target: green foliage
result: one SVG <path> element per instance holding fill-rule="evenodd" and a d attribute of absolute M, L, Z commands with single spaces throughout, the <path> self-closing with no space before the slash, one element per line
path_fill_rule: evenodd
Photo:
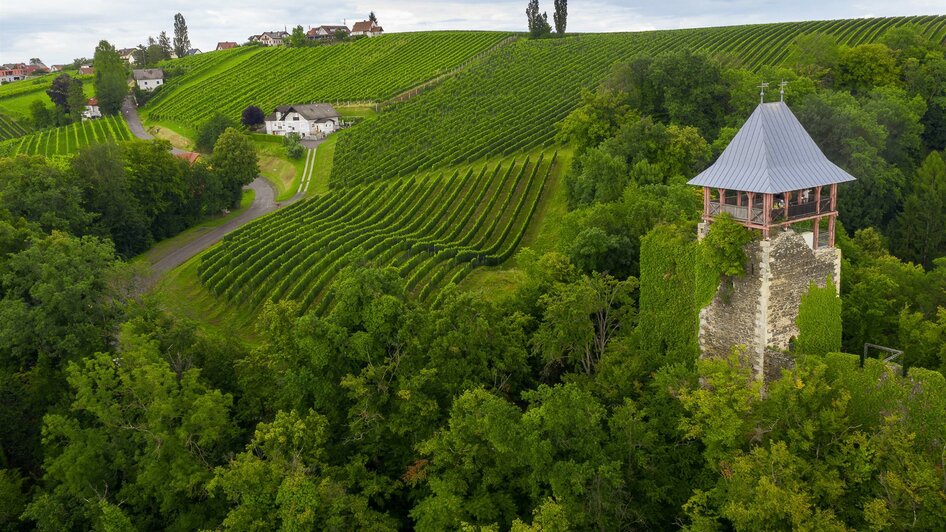
<path fill-rule="evenodd" d="M 127 68 L 114 46 L 103 40 L 96 47 L 93 61 L 95 94 L 101 110 L 104 115 L 115 115 L 119 113 L 124 99 L 128 92 L 127 77 Z"/>
<path fill-rule="evenodd" d="M 819 287 L 813 283 L 809 287 L 808 292 L 802 296 L 796 321 L 799 330 L 799 334 L 795 347 L 796 352 L 809 355 L 823 355 L 841 350 L 842 331 L 841 310 L 841 299 L 838 295 L 837 286 L 832 279 L 828 279 L 824 287 Z"/>
<path fill-rule="evenodd" d="M 212 152 L 219 137 L 229 128 L 239 128 L 237 122 L 218 112 L 197 127 L 195 142 L 195 146 L 200 152 L 208 153 Z"/>
<path fill-rule="evenodd" d="M 865 92 L 872 88 L 897 84 L 899 77 L 899 70 L 891 50 L 882 44 L 873 43 L 847 48 L 842 48 L 839 55 L 836 83 L 841 87 L 847 88 L 854 92 Z"/>
<path fill-rule="evenodd" d="M 528 28 L 531 38 L 535 39 L 548 36 L 551 32 L 551 29 L 546 12 L 539 13 L 539 4 L 538 0 L 530 0 L 526 9 L 526 13 L 528 24 Z"/>
<path fill-rule="evenodd" d="M 233 128 L 228 128 L 216 139 L 213 149 L 212 163 L 213 171 L 223 188 L 228 208 L 234 208 L 239 205 L 242 187 L 251 183 L 259 175 L 258 159 L 254 145 L 243 132 Z"/>
<path fill-rule="evenodd" d="M 823 33 L 800 34 L 794 41 L 786 63 L 802 75 L 811 79 L 824 80 L 836 67 L 840 58 L 840 51 L 835 36 Z"/>
<path fill-rule="evenodd" d="M 895 251 L 899 257 L 930 267 L 934 258 L 946 256 L 946 160 L 939 152 L 931 152 L 917 170 L 915 178 L 910 181 L 909 194 L 906 198 L 902 211 L 898 216 L 896 224 L 897 232 Z"/>
<path fill-rule="evenodd" d="M 286 155 L 292 159 L 300 159 L 305 152 L 305 147 L 301 145 L 299 133 L 289 132 L 283 138 L 283 146 L 286 150 Z"/>
<path fill-rule="evenodd" d="M 96 144 L 131 140 L 133 137 L 125 121 L 118 115 L 95 120 L 79 121 L 72 124 L 36 132 L 0 142 L 0 156 L 35 155 L 44 155 L 48 157 L 73 154 L 85 147 Z M 56 120 L 50 116 L 41 120 Z"/>
<path fill-rule="evenodd" d="M 748 258 L 744 247 L 753 240 L 753 233 L 742 225 L 737 222 L 726 212 L 714 219 L 701 245 L 705 264 L 714 271 L 724 276 L 735 277 L 743 275 L 746 270 Z"/>

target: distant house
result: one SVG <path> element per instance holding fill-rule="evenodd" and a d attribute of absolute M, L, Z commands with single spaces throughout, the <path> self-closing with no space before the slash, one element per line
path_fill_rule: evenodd
<path fill-rule="evenodd" d="M 294 132 L 299 134 L 303 138 L 314 137 L 318 138 L 333 132 L 340 126 L 340 115 L 331 104 L 304 104 L 280 106 L 265 118 L 266 134 L 283 135 Z"/>
<path fill-rule="evenodd" d="M 265 32 L 261 34 L 250 37 L 251 41 L 259 42 L 265 46 L 280 46 L 284 44 L 284 40 L 290 35 L 284 31 L 273 31 L 271 32 Z"/>
<path fill-rule="evenodd" d="M 163 84 L 163 69 L 135 69 L 133 72 L 133 77 L 138 87 L 143 90 L 147 91 L 151 91 Z"/>
<path fill-rule="evenodd" d="M 194 48 L 190 48 L 192 49 L 188 49 L 185 53 L 184 56 L 188 56 L 197 55 L 201 53 L 203 53 L 198 49 Z"/>
<path fill-rule="evenodd" d="M 81 65 L 78 70 L 79 74 L 86 75 L 90 75 L 94 74 L 94 69 L 92 66 L 88 65 Z"/>
<path fill-rule="evenodd" d="M 354 36 L 370 36 L 368 37 L 377 36 L 383 34 L 383 28 L 376 23 L 370 20 L 356 22 L 352 28 L 351 35 Z"/>
<path fill-rule="evenodd" d="M 235 42 L 232 42 L 227 41 L 223 42 L 218 42 L 218 43 L 215 49 L 216 51 L 229 49 L 237 47 L 239 45 Z"/>
<path fill-rule="evenodd" d="M 65 69 L 65 68 L 70 65 L 52 65 L 50 68 L 50 72 L 59 72 Z"/>
<path fill-rule="evenodd" d="M 87 120 L 101 118 L 102 116 L 98 103 L 96 98 L 92 98 L 87 101 L 84 109 L 81 114 L 83 120 Z"/>
<path fill-rule="evenodd" d="M 130 64 L 134 64 L 136 62 L 135 57 L 136 48 L 126 48 L 118 50 L 118 52 L 121 58 L 125 61 Z"/>
<path fill-rule="evenodd" d="M 346 34 L 351 33 L 348 27 L 344 25 L 323 25 L 310 29 L 307 33 L 307 38 L 314 40 L 326 40 L 335 38 L 339 32 Z"/>
<path fill-rule="evenodd" d="M 0 70 L 0 83 L 8 83 L 25 79 L 28 75 L 27 70 L 22 68 L 14 68 L 12 69 L 6 69 Z"/>

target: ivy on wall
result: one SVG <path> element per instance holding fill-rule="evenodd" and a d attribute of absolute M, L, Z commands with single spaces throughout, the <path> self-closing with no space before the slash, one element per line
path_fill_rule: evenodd
<path fill-rule="evenodd" d="M 799 334 L 795 347 L 795 351 L 802 354 L 821 355 L 841 350 L 841 335 L 842 331 L 841 308 L 841 300 L 838 296 L 836 286 L 830 277 L 822 289 L 812 282 L 807 293 L 802 296 L 796 323 L 799 329 Z"/>

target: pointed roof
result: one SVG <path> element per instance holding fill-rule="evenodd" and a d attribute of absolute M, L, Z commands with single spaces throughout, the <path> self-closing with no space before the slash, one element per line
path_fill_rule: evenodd
<path fill-rule="evenodd" d="M 784 102 L 773 102 L 759 105 L 714 164 L 688 182 L 692 185 L 760 193 L 779 193 L 850 181 L 855 178 L 830 161 L 826 157 Z"/>

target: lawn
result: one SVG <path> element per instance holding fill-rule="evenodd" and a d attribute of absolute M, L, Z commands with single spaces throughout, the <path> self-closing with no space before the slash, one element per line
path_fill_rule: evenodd
<path fill-rule="evenodd" d="M 334 159 L 335 148 L 341 132 L 330 135 L 327 140 L 318 146 L 315 156 L 314 169 L 312 172 L 311 183 L 307 192 L 308 196 L 320 195 L 326 193 L 329 189 L 328 185 Z"/>
<path fill-rule="evenodd" d="M 288 158 L 281 143 L 274 142 L 264 135 L 252 134 L 250 136 L 257 151 L 259 162 L 260 174 L 274 185 L 277 191 L 276 201 L 285 201 L 294 196 L 299 187 L 305 163 L 305 157 L 295 160 Z"/>

